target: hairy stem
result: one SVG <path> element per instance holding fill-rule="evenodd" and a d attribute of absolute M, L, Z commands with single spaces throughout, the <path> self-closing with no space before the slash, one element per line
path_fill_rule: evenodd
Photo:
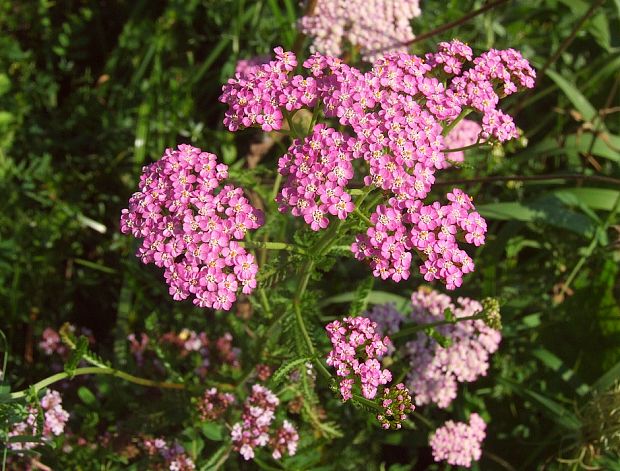
<path fill-rule="evenodd" d="M 65 379 L 70 379 L 74 376 L 87 375 L 91 374 L 108 375 L 114 376 L 132 383 L 147 387 L 151 387 L 180 390 L 185 389 L 185 385 L 181 383 L 160 382 L 134 376 L 130 374 L 111 368 L 95 366 L 97 367 L 88 367 L 78 368 L 71 374 L 65 372 L 61 372 L 44 379 L 34 384 L 30 388 L 15 392 L 10 395 L 11 399 L 19 399 L 25 397 L 33 390 L 37 392 L 55 383 Z"/>

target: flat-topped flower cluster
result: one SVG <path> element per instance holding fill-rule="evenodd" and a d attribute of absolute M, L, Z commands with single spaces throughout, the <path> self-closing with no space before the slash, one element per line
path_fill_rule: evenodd
<path fill-rule="evenodd" d="M 137 254 L 144 264 L 152 263 L 164 269 L 164 276 L 169 286 L 169 292 L 176 301 L 192 296 L 194 305 L 229 311 L 239 291 L 248 294 L 256 287 L 256 275 L 258 268 L 253 256 L 238 244 L 249 230 L 257 229 L 263 222 L 263 213 L 251 206 L 242 189 L 229 185 L 220 186 L 228 176 L 228 166 L 218 163 L 215 155 L 188 145 L 181 145 L 176 149 L 167 149 L 161 160 L 144 167 L 140 182 L 140 190 L 129 199 L 129 208 L 122 211 L 121 230 L 143 240 Z"/>
<path fill-rule="evenodd" d="M 344 402 L 352 397 L 352 390 L 354 385 L 358 384 L 361 388 L 362 395 L 369 400 L 376 397 L 379 386 L 389 383 L 392 379 L 392 373 L 387 369 L 383 369 L 379 360 L 386 354 L 391 343 L 388 337 L 381 338 L 376 332 L 377 325 L 369 319 L 364 317 L 346 317 L 342 321 L 335 320 L 325 327 L 332 345 L 332 349 L 327 356 L 327 364 L 335 368 L 337 376 L 341 377 L 340 384 L 340 392 Z"/>
<path fill-rule="evenodd" d="M 420 15 L 419 0 L 317 0 L 313 13 L 299 19 L 299 27 L 302 32 L 312 38 L 311 51 L 341 57 L 346 42 L 358 48 L 363 60 L 371 62 L 382 55 L 391 52 L 406 52 L 406 44 L 415 38 L 410 24 L 411 20 Z"/>
<path fill-rule="evenodd" d="M 279 161 L 278 169 L 285 179 L 277 199 L 280 209 L 302 218 L 314 231 L 326 228 L 334 217 L 345 220 L 356 208 L 348 188 L 356 176 L 370 190 L 383 191 L 382 204 L 365 208 L 373 212 L 367 232 L 359 235 L 352 249 L 357 258 L 368 261 L 375 276 L 396 281 L 409 278 L 414 252 L 421 258 L 420 270 L 427 280 L 442 280 L 450 290 L 460 286 L 463 275 L 473 270 L 473 261 L 459 246 L 460 240 L 477 245 L 485 243 L 486 222 L 476 211 L 470 197 L 458 189 L 447 194 L 449 204 L 423 203 L 434 183 L 436 170 L 448 168 L 444 136 L 466 115 L 473 112 L 481 118 L 479 136 L 487 141 L 503 141 L 517 137 L 518 133 L 512 118 L 498 109 L 500 98 L 534 85 L 535 72 L 516 50 L 490 50 L 475 58 L 470 47 L 456 40 L 449 43 L 440 43 L 437 52 L 420 57 L 403 53 L 391 53 L 376 61 L 373 68 L 365 73 L 333 57 L 314 54 L 302 64 L 306 74 L 294 74 L 298 64 L 295 54 L 276 47 L 276 59 L 264 64 L 247 67 L 224 85 L 220 100 L 229 106 L 223 123 L 232 131 L 254 126 L 266 131 L 283 130 L 299 136 L 298 128 L 285 130 L 285 121 L 292 123 L 292 115 L 301 108 L 311 109 L 322 121 L 295 139 L 288 151 Z"/>
<path fill-rule="evenodd" d="M 244 401 L 242 420 L 234 424 L 231 431 L 231 436 L 234 450 L 239 452 L 247 461 L 255 456 L 255 449 L 270 445 L 274 459 L 280 459 L 285 453 L 291 456 L 296 453 L 299 436 L 295 428 L 289 421 L 285 420 L 278 429 L 272 432 L 272 424 L 275 419 L 275 412 L 280 402 L 277 396 L 267 388 L 259 384 L 255 384 L 252 388 L 251 395 Z"/>
<path fill-rule="evenodd" d="M 437 331 L 451 342 L 450 346 L 443 347 L 434 339 L 421 332 L 417 334 L 416 338 L 406 344 L 405 349 L 410 362 L 411 370 L 407 377 L 407 385 L 414 393 L 414 401 L 416 405 L 434 403 L 443 408 L 447 408 L 457 395 L 458 383 L 474 381 L 487 373 L 490 357 L 498 348 L 501 337 L 500 332 L 490 327 L 481 319 L 458 321 L 459 318 L 469 317 L 483 311 L 483 305 L 472 299 L 459 297 L 454 304 L 449 296 L 428 289 L 422 288 L 412 294 L 413 320 L 420 325 L 444 320 L 446 308 L 450 310 L 458 322 L 436 327 Z"/>
<path fill-rule="evenodd" d="M 469 419 L 469 423 L 448 421 L 434 432 L 430 440 L 430 443 L 435 461 L 446 461 L 449 465 L 470 467 L 473 461 L 479 460 L 482 453 L 481 444 L 486 436 L 486 424 L 478 414 L 472 413 Z"/>

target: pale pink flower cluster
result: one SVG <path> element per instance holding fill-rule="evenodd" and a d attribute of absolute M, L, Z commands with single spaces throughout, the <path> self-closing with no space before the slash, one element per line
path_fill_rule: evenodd
<path fill-rule="evenodd" d="M 380 304 L 374 305 L 371 309 L 364 313 L 364 315 L 377 324 L 376 330 L 381 335 L 390 335 L 399 331 L 401 325 L 405 319 L 401 313 L 396 308 L 394 303 L 388 303 L 384 304 Z"/>
<path fill-rule="evenodd" d="M 299 434 L 293 425 L 289 421 L 284 420 L 282 425 L 273 436 L 270 442 L 270 446 L 272 450 L 272 457 L 275 459 L 280 459 L 285 451 L 290 457 L 296 454 L 299 438 Z"/>
<path fill-rule="evenodd" d="M 405 349 L 410 361 L 411 370 L 407 377 L 407 385 L 414 393 L 414 400 L 417 406 L 433 403 L 444 409 L 456 398 L 458 383 L 474 381 L 488 372 L 490 355 L 497 350 L 501 339 L 500 332 L 487 326 L 482 319 L 462 321 L 436 327 L 437 332 L 451 341 L 451 345 L 444 348 L 434 339 L 422 332 L 418 333 L 416 338 L 406 344 Z M 458 297 L 456 305 L 450 297 L 433 290 L 422 288 L 411 295 L 413 309 L 412 320 L 418 324 L 426 324 L 444 320 L 446 308 L 450 310 L 456 319 L 475 315 L 483 310 L 482 305 L 477 301 L 467 298 Z"/>
<path fill-rule="evenodd" d="M 312 52 L 320 52 L 328 55 L 339 56 L 343 55 L 343 46 L 348 43 L 359 49 L 363 59 L 371 62 L 385 53 L 397 51 L 406 52 L 407 43 L 415 38 L 410 25 L 411 20 L 420 15 L 419 0 L 318 0 L 314 12 L 301 18 L 299 22 L 300 31 L 313 38 Z"/>
<path fill-rule="evenodd" d="M 340 384 L 340 392 L 344 402 L 352 397 L 352 389 L 355 384 L 359 384 L 363 396 L 368 399 L 374 399 L 380 386 L 389 383 L 392 379 L 392 373 L 387 369 L 383 369 L 379 361 L 387 352 L 391 342 L 387 336 L 382 339 L 376 332 L 377 324 L 366 317 L 346 317 L 342 321 L 335 320 L 325 327 L 332 345 L 332 349 L 327 356 L 327 364 L 335 368 L 337 376 L 341 377 Z"/>
<path fill-rule="evenodd" d="M 477 142 L 482 131 L 480 124 L 473 120 L 463 119 L 452 129 L 444 139 L 445 145 L 447 149 L 454 149 L 466 147 L 474 144 Z M 459 151 L 446 153 L 446 158 L 452 161 L 460 163 L 464 161 L 464 151 Z"/>
<path fill-rule="evenodd" d="M 28 406 L 28 413 L 25 420 L 14 425 L 12 429 L 8 434 L 9 437 L 24 435 L 39 436 L 45 440 L 51 439 L 52 437 L 61 435 L 69 418 L 69 413 L 62 406 L 62 398 L 58 392 L 49 388 L 40 401 L 40 405 L 43 412 L 43 429 L 38 431 L 38 420 L 37 422 L 38 409 L 32 405 Z M 34 442 L 15 442 L 8 445 L 9 449 L 16 450 L 26 450 L 34 448 L 37 444 Z"/>
<path fill-rule="evenodd" d="M 185 452 L 185 451 L 181 445 L 175 442 L 174 444 L 170 445 L 162 438 L 153 439 L 147 438 L 143 441 L 142 445 L 150 456 L 157 456 L 161 459 L 163 459 L 166 466 L 170 471 L 192 471 L 196 469 L 195 463 L 193 461 Z"/>
<path fill-rule="evenodd" d="M 212 388 L 205 390 L 202 398 L 197 404 L 199 414 L 202 420 L 209 421 L 214 421 L 221 417 L 226 411 L 235 401 L 234 395 L 218 391 L 214 386 Z"/>
<path fill-rule="evenodd" d="M 228 166 L 218 163 L 215 155 L 188 145 L 181 145 L 176 149 L 167 149 L 162 159 L 144 168 L 140 181 L 140 192 L 134 193 L 129 202 L 129 209 L 123 209 L 121 217 L 121 231 L 143 239 L 137 254 L 144 264 L 151 263 L 164 268 L 164 276 L 169 286 L 169 291 L 175 300 L 182 300 L 192 296 L 194 304 L 201 307 L 230 310 L 239 290 L 246 294 L 251 293 L 256 285 L 257 265 L 252 254 L 248 253 L 237 241 L 242 240 L 248 230 L 258 229 L 263 223 L 263 213 L 252 207 L 240 188 L 227 184 L 216 193 L 220 185 L 228 177 Z"/>
<path fill-rule="evenodd" d="M 486 436 L 486 424 L 478 414 L 472 413 L 469 419 L 469 424 L 461 422 L 448 421 L 441 427 L 436 430 L 430 440 L 433 457 L 436 462 L 445 461 L 449 464 L 455 466 L 471 467 L 472 461 L 478 461 L 482 455 L 481 444 Z"/>
<path fill-rule="evenodd" d="M 53 328 L 47 327 L 42 334 L 42 339 L 39 343 L 39 348 L 48 356 L 56 353 L 62 356 L 66 355 L 67 351 L 67 347 L 62 343 L 59 333 Z"/>
<path fill-rule="evenodd" d="M 295 429 L 289 422 L 285 421 L 281 428 L 271 434 L 271 426 L 275 418 L 275 412 L 280 400 L 267 388 L 258 384 L 254 384 L 250 395 L 244 403 L 241 422 L 235 423 L 232 428 L 231 435 L 234 450 L 239 452 L 246 461 L 254 458 L 256 449 L 271 443 L 273 450 L 273 457 L 278 460 L 285 449 L 290 456 L 295 454 L 299 437 Z"/>
<path fill-rule="evenodd" d="M 518 52 L 511 49 L 503 51 L 491 50 L 475 58 L 470 47 L 455 40 L 450 43 L 440 43 L 438 52 L 422 58 L 404 53 L 389 54 L 376 62 L 369 72 L 364 73 L 332 57 L 315 54 L 303 63 L 306 75 L 291 75 L 297 63 L 296 56 L 277 47 L 275 60 L 237 75 L 225 84 L 220 100 L 228 105 L 224 123 L 232 131 L 254 125 L 266 131 L 283 129 L 284 116 L 302 108 L 320 107 L 325 118 L 338 120 L 341 131 L 319 123 L 304 139 L 296 139 L 279 162 L 279 171 L 286 179 L 277 200 L 281 211 L 288 211 L 304 220 L 314 230 L 322 230 L 330 224 L 330 216 L 343 219 L 356 209 L 347 186 L 354 176 L 354 160 L 364 161 L 367 172 L 361 176 L 368 189 L 378 188 L 385 191 L 387 201 L 375 208 L 368 231 L 359 235 L 352 249 L 357 258 L 369 261 L 375 276 L 398 281 L 408 278 L 414 250 L 423 258 L 419 269 L 427 281 L 440 280 L 450 289 L 460 286 L 463 275 L 474 269 L 472 259 L 458 246 L 459 239 L 476 246 L 484 243 L 486 222 L 475 210 L 470 197 L 458 189 L 448 194 L 449 205 L 423 203 L 435 181 L 435 171 L 449 167 L 443 152 L 446 146 L 441 132 L 463 112 L 472 110 L 482 115 L 482 138 L 503 141 L 518 136 L 512 118 L 497 109 L 500 97 L 534 85 L 535 73 Z"/>

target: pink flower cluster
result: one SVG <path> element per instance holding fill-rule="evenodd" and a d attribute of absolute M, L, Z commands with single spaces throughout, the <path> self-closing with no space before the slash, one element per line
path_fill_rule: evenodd
<path fill-rule="evenodd" d="M 8 434 L 9 438 L 22 435 L 40 436 L 44 439 L 49 439 L 55 436 L 61 435 L 69 418 L 69 413 L 62 408 L 62 399 L 59 393 L 54 390 L 48 389 L 44 396 L 40 399 L 40 405 L 43 412 L 43 429 L 38 431 L 38 424 L 37 417 L 39 409 L 32 405 L 28 406 L 28 412 L 25 420 L 14 425 L 12 429 Z M 14 450 L 29 450 L 36 446 L 36 442 L 15 442 L 9 443 L 8 448 Z"/>
<path fill-rule="evenodd" d="M 407 43 L 415 37 L 411 29 L 410 23 L 413 18 L 420 15 L 419 0 L 318 0 L 314 12 L 300 19 L 299 28 L 305 34 L 313 38 L 311 50 L 334 56 L 342 56 L 344 43 L 348 43 L 359 49 L 364 60 L 371 62 L 385 53 L 395 51 L 405 52 Z"/>
<path fill-rule="evenodd" d="M 436 462 L 445 461 L 450 465 L 457 466 L 471 467 L 472 461 L 476 461 L 480 459 L 482 453 L 481 448 L 481 444 L 486 435 L 486 424 L 478 414 L 472 413 L 469 419 L 469 424 L 461 422 L 448 421 L 441 427 L 436 430 L 430 440 L 430 444 L 432 449 L 433 457 Z"/>
<path fill-rule="evenodd" d="M 417 406 L 433 403 L 444 409 L 456 398 L 458 382 L 472 382 L 481 376 L 485 376 L 489 366 L 489 358 L 498 348 L 501 337 L 500 332 L 487 326 L 482 319 L 462 321 L 436 327 L 437 332 L 451 341 L 451 345 L 445 348 L 422 332 L 418 333 L 416 338 L 406 344 L 405 348 L 410 360 L 411 370 L 407 377 L 407 385 L 414 393 L 414 399 Z M 477 301 L 467 298 L 458 298 L 455 305 L 448 296 L 432 290 L 422 288 L 412 294 L 412 320 L 420 325 L 444 320 L 446 308 L 450 310 L 456 319 L 472 316 L 482 311 L 482 305 Z"/>
<path fill-rule="evenodd" d="M 383 392 L 383 397 L 380 403 L 384 411 L 376 416 L 384 429 L 401 429 L 402 423 L 415 408 L 412 403 L 410 393 L 402 382 L 391 388 L 385 388 Z"/>
<path fill-rule="evenodd" d="M 478 246 L 484 244 L 487 227 L 485 220 L 476 212 L 469 196 L 460 190 L 456 189 L 446 195 L 451 204 L 445 205 L 435 202 L 430 205 L 424 205 L 421 200 L 392 201 L 390 206 L 379 205 L 369 219 L 373 225 L 367 229 L 366 234 L 358 235 L 352 247 L 352 251 L 359 260 L 368 260 L 375 276 L 384 279 L 390 278 L 396 282 L 409 279 L 412 260 L 412 250 L 419 254 L 423 262 L 418 268 L 426 281 L 441 280 L 450 291 L 462 285 L 462 276 L 474 270 L 473 259 L 457 244 L 460 237 L 468 243 Z"/>
<path fill-rule="evenodd" d="M 234 424 L 231 431 L 231 436 L 234 450 L 239 452 L 247 461 L 255 457 L 255 449 L 271 444 L 273 451 L 273 457 L 279 460 L 284 450 L 288 450 L 288 454 L 292 456 L 296 453 L 297 444 L 299 437 L 295 429 L 289 422 L 285 421 L 282 427 L 270 435 L 271 425 L 275 418 L 275 412 L 280 400 L 267 388 L 256 383 L 252 388 L 251 394 L 244 403 L 242 421 Z"/>
<path fill-rule="evenodd" d="M 454 149 L 466 147 L 477 143 L 483 128 L 475 121 L 466 119 L 462 119 L 448 134 L 444 140 L 446 149 Z M 464 161 L 464 151 L 457 151 L 455 152 L 446 153 L 446 158 L 452 161 L 460 163 Z"/>
<path fill-rule="evenodd" d="M 393 379 L 390 371 L 382 368 L 379 361 L 387 352 L 391 341 L 387 336 L 382 339 L 376 332 L 377 324 L 366 317 L 346 317 L 341 322 L 337 320 L 332 322 L 325 327 L 333 347 L 327 357 L 326 363 L 335 368 L 338 376 L 342 378 L 340 382 L 340 392 L 344 402 L 352 397 L 352 389 L 358 380 L 363 396 L 368 399 L 374 399 L 380 386 L 388 383 Z"/>
<path fill-rule="evenodd" d="M 389 54 L 377 61 L 369 72 L 364 73 L 332 57 L 315 54 L 303 63 L 306 75 L 291 75 L 297 63 L 295 54 L 276 48 L 276 60 L 235 75 L 224 87 L 220 100 L 228 105 L 224 123 L 232 131 L 254 125 L 268 131 L 282 129 L 285 117 L 300 109 L 320 107 L 324 118 L 337 120 L 343 130 L 337 130 L 324 123 L 317 124 L 305 137 L 294 140 L 288 152 L 279 160 L 279 171 L 286 179 L 277 200 L 281 210 L 302 218 L 315 231 L 329 226 L 330 216 L 344 219 L 356 209 L 347 188 L 358 166 L 368 170 L 361 176 L 369 191 L 376 188 L 384 190 L 387 200 L 375 208 L 368 231 L 360 235 L 352 248 L 357 258 L 370 262 L 374 275 L 399 281 L 409 277 L 413 250 L 422 258 L 421 272 L 427 280 L 442 280 L 450 290 L 460 285 L 462 275 L 474 269 L 471 259 L 456 243 L 461 235 L 468 244 L 484 244 L 485 222 L 475 210 L 470 197 L 457 189 L 448 194 L 449 205 L 423 203 L 435 181 L 435 171 L 448 167 L 442 131 L 464 113 L 472 111 L 482 116 L 481 136 L 485 139 L 503 141 L 518 136 L 513 119 L 498 109 L 500 97 L 533 86 L 535 73 L 518 52 L 513 50 L 491 50 L 474 58 L 471 48 L 457 40 L 439 44 L 438 52 L 422 58 L 404 53 Z M 365 165 L 354 165 L 355 160 L 364 161 Z"/>
<path fill-rule="evenodd" d="M 280 210 L 284 211 L 288 207 L 293 215 L 303 217 L 306 223 L 315 231 L 326 228 L 329 223 L 328 215 L 332 215 L 344 220 L 354 209 L 350 194 L 346 192 L 346 187 L 353 176 L 352 152 L 342 134 L 321 124 L 314 127 L 312 136 L 302 142 L 296 140 L 290 148 L 288 153 L 281 157 L 278 166 L 279 173 L 286 177 L 280 193 L 276 200 L 280 205 Z"/>
<path fill-rule="evenodd" d="M 290 457 L 296 454 L 299 438 L 299 434 L 293 425 L 289 421 L 284 420 L 282 425 L 273 436 L 270 441 L 270 446 L 272 450 L 272 457 L 275 459 L 280 459 L 285 451 Z"/>
<path fill-rule="evenodd" d="M 202 398 L 197 404 L 197 406 L 201 419 L 207 421 L 214 421 L 221 417 L 225 413 L 229 406 L 235 402 L 235 398 L 233 394 L 219 392 L 215 387 L 205 390 Z"/>
<path fill-rule="evenodd" d="M 172 471 L 192 471 L 196 469 L 195 464 L 191 458 L 186 453 L 182 446 L 177 443 L 170 445 L 162 438 L 152 439 L 148 438 L 143 441 L 142 445 L 148 454 L 153 457 L 157 457 L 163 460 L 167 468 Z"/>
<path fill-rule="evenodd" d="M 140 192 L 134 193 L 129 202 L 129 208 L 122 211 L 121 220 L 121 231 L 143 239 L 137 254 L 144 264 L 151 263 L 164 268 L 164 276 L 169 286 L 169 291 L 175 300 L 181 300 L 193 296 L 193 301 L 197 306 L 217 309 L 230 310 L 239 290 L 248 295 L 255 287 L 258 268 L 253 256 L 236 242 L 242 240 L 248 230 L 256 229 L 262 225 L 263 216 L 260 211 L 252 207 L 240 188 L 228 184 L 215 193 L 219 186 L 228 176 L 228 166 L 218 163 L 215 155 L 188 145 L 181 145 L 176 149 L 167 149 L 161 160 L 143 168 L 143 173 L 140 180 Z"/>

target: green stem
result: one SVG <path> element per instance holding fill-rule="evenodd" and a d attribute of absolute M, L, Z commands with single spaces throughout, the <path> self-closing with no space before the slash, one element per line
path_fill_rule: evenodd
<path fill-rule="evenodd" d="M 273 250 L 294 251 L 298 251 L 299 249 L 287 243 L 283 242 L 276 242 L 254 241 L 244 241 L 238 242 L 239 246 L 250 249 L 264 249 Z"/>
<path fill-rule="evenodd" d="M 599 234 L 607 230 L 613 219 L 620 208 L 620 195 L 618 195 L 612 209 L 604 222 L 597 230 L 593 236 L 590 243 L 577 263 L 563 284 L 560 292 L 556 298 L 561 299 L 562 295 L 566 293 L 577 275 L 580 271 L 587 260 L 593 253 L 599 242 Z"/>
<path fill-rule="evenodd" d="M 413 416 L 425 425 L 430 429 L 434 428 L 433 424 L 426 418 L 419 413 L 415 411 L 412 411 L 411 414 Z"/>
<path fill-rule="evenodd" d="M 445 128 L 444 129 L 442 133 L 442 136 L 447 136 L 452 129 L 463 119 L 473 111 L 471 108 L 464 108 L 454 121 L 453 121 Z"/>
<path fill-rule="evenodd" d="M 353 393 L 352 396 L 356 401 L 370 408 L 374 409 L 378 411 L 382 411 L 382 409 L 380 405 L 374 401 L 372 401 L 360 395 Z"/>
<path fill-rule="evenodd" d="M 35 393 L 50 385 L 65 379 L 70 379 L 75 376 L 94 374 L 107 375 L 111 375 L 142 386 L 181 390 L 185 389 L 185 385 L 180 383 L 159 382 L 134 376 L 124 372 L 112 368 L 98 367 L 88 367 L 78 368 L 71 374 L 65 372 L 61 372 L 44 379 L 34 384 L 30 388 L 15 392 L 10 395 L 11 399 L 19 399 L 25 397 L 34 389 Z"/>
<path fill-rule="evenodd" d="M 322 107 L 318 102 L 317 104 L 314 108 L 312 118 L 307 132 L 306 135 L 310 135 L 318 119 L 318 117 L 321 111 Z"/>
<path fill-rule="evenodd" d="M 359 210 L 360 209 L 356 207 L 354 211 L 368 226 L 373 226 L 373 225 L 370 219 Z"/>
<path fill-rule="evenodd" d="M 487 144 L 486 140 L 485 142 L 477 142 L 473 144 L 466 146 L 458 148 L 446 149 L 442 150 L 443 153 L 452 153 L 461 151 L 465 151 L 471 149 L 483 146 L 483 145 Z"/>
<path fill-rule="evenodd" d="M 273 201 L 274 201 L 278 194 L 280 187 L 282 179 L 282 175 L 278 172 L 275 179 L 270 196 L 272 202 Z"/>
<path fill-rule="evenodd" d="M 296 138 L 298 137 L 297 133 L 294 126 L 292 119 L 291 114 L 285 110 L 282 111 L 284 111 L 284 115 L 286 119 L 290 129 L 290 133 L 291 137 Z"/>
<path fill-rule="evenodd" d="M 444 320 L 426 324 L 418 324 L 403 329 L 391 335 L 392 340 L 393 339 L 405 337 L 431 327 L 434 327 L 451 324 L 455 324 L 459 322 L 471 320 L 479 320 L 485 318 L 485 314 L 486 313 L 482 312 L 477 314 L 469 316 L 453 319 L 455 320 Z"/>

